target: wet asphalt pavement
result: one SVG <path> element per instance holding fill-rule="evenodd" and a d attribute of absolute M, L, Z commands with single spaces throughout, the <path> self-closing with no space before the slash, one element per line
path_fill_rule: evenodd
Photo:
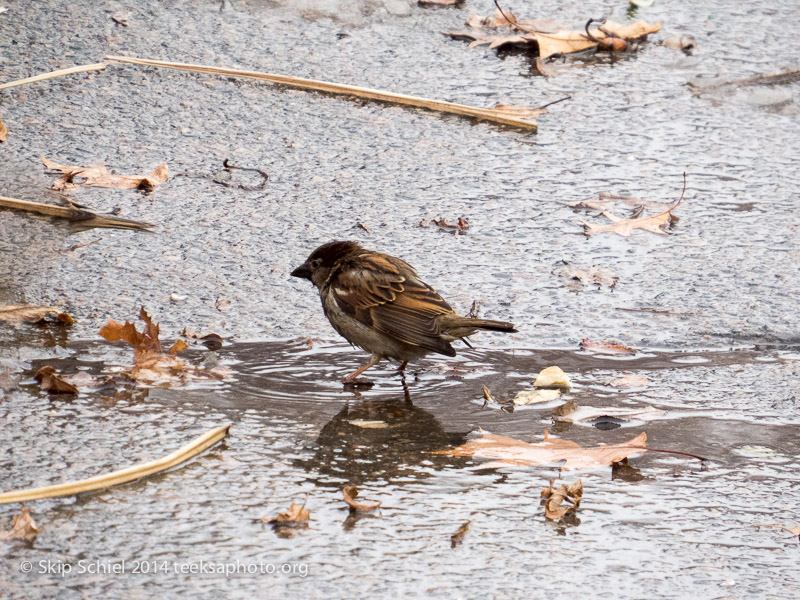
<path fill-rule="evenodd" d="M 0 394 L 2 491 L 86 477 L 167 454 L 206 429 L 233 421 L 231 440 L 179 470 L 84 497 L 31 503 L 42 532 L 33 543 L 5 542 L 0 592 L 5 597 L 144 597 L 139 585 L 161 596 L 302 597 L 532 597 L 573 594 L 620 598 L 788 598 L 800 595 L 796 571 L 797 538 L 756 523 L 800 524 L 797 466 L 800 257 L 798 206 L 800 87 L 786 86 L 711 89 L 707 82 L 748 77 L 800 66 L 800 52 L 791 26 L 799 8 L 716 2 L 676 6 L 661 0 L 646 8 L 598 3 L 507 5 L 519 16 L 550 18 L 579 28 L 590 16 L 665 22 L 632 56 L 556 59 L 552 78 L 536 77 L 527 54 L 468 47 L 440 33 L 460 29 L 471 13 L 490 14 L 493 3 L 469 0 L 458 8 L 426 9 L 400 1 L 342 2 L 0 2 L 0 83 L 118 55 L 240 68 L 339 82 L 478 106 L 505 104 L 538 106 L 570 95 L 540 118 L 538 134 L 422 111 L 288 89 L 266 83 L 123 65 L 0 91 L 0 116 L 10 132 L 1 147 L 0 196 L 57 203 L 40 155 L 63 164 L 104 165 L 122 174 L 144 174 L 166 161 L 171 178 L 152 193 L 80 188 L 69 197 L 94 209 L 157 224 L 155 233 L 78 229 L 47 218 L 0 210 L 0 303 L 57 305 L 77 320 L 72 328 L 0 326 L 0 368 L 22 378 L 18 388 Z M 372 390 L 345 391 L 337 381 L 365 357 L 335 336 L 309 283 L 288 277 L 310 250 L 329 239 L 351 239 L 406 259 L 458 309 L 466 313 L 476 300 L 483 317 L 514 321 L 518 335 L 479 334 L 456 359 L 427 359 L 414 366 L 405 391 L 386 365 L 374 369 Z M 479 469 L 479 462 L 430 454 L 480 428 L 530 441 L 540 440 L 545 426 L 582 445 L 622 442 L 646 430 L 649 445 L 699 454 L 709 461 L 652 453 L 630 460 L 643 476 L 635 481 L 613 479 L 607 468 L 580 474 L 586 490 L 577 525 L 559 526 L 544 519 L 538 494 L 558 468 Z M 186 327 L 225 338 L 217 355 L 235 374 L 229 381 L 180 387 L 86 392 L 70 400 L 48 397 L 30 377 L 41 364 L 97 373 L 131 362 L 130 350 L 103 342 L 96 333 L 108 318 L 133 320 L 145 305 L 170 343 Z M 553 405 L 507 412 L 482 405 L 481 383 L 500 396 L 512 396 L 551 363 L 561 366 L 577 383 L 567 399 L 593 406 L 652 406 L 667 411 L 663 419 L 611 428 L 553 423 Z M 683 172 L 688 186 L 668 234 L 584 235 L 581 221 L 608 223 L 600 210 L 567 207 L 611 192 L 669 206 L 681 195 Z M 176 574 L 176 565 L 202 562 L 295 565 L 292 574 Z M 310 528 L 284 538 L 259 521 L 307 498 Z M 78 561 L 124 561 L 167 563 L 169 573 L 78 574 Z M 338 490 L 351 482 L 384 505 L 375 515 L 350 522 Z M 580 284 L 558 274 L 565 264 L 604 267 L 619 276 L 615 286 Z M 617 342 L 638 349 L 634 357 L 598 358 L 577 348 L 583 338 Z M 468 219 L 470 228 L 461 236 L 419 224 L 436 217 Z M 698 47 L 685 54 L 660 44 L 669 34 L 694 34 Z M 628 373 L 649 379 L 642 389 L 616 390 L 607 383 Z M 39 560 L 75 566 L 69 574 L 38 573 Z M 451 549 L 450 536 L 467 519 L 473 523 L 461 546 Z M 254 171 L 224 173 L 222 161 L 268 173 L 266 184 Z M 350 421 L 390 422 L 387 429 L 361 429 Z M 2 530 L 19 507 L 8 504 L 0 512 Z M 609 211 L 629 217 L 630 207 L 617 203 Z M 37 568 L 30 575 L 19 572 L 26 559 Z"/>

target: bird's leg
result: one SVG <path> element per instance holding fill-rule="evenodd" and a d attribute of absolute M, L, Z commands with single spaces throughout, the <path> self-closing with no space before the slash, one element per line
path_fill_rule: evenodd
<path fill-rule="evenodd" d="M 405 369 L 408 363 L 408 360 L 404 360 L 406 361 L 403 361 L 395 372 L 395 374 L 400 376 L 403 383 L 405 386 Z"/>
<path fill-rule="evenodd" d="M 349 384 L 356 383 L 357 377 L 370 368 L 378 364 L 381 359 L 381 355 L 373 354 L 370 360 L 365 364 L 360 367 L 355 371 L 345 377 L 342 381 L 345 384 Z"/>

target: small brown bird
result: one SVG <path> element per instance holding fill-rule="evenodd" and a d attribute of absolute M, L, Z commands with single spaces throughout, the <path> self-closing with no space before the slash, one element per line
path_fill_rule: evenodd
<path fill-rule="evenodd" d="M 384 358 L 391 358 L 401 362 L 400 373 L 410 360 L 419 358 L 431 352 L 452 356 L 457 355 L 450 342 L 463 339 L 481 329 L 511 333 L 517 331 L 512 323 L 459 316 L 434 289 L 419 279 L 413 267 L 398 258 L 362 248 L 358 243 L 350 241 L 334 241 L 324 244 L 313 251 L 306 261 L 292 272 L 292 276 L 310 280 L 319 290 L 324 312 L 335 330 L 352 344 L 372 353 L 370 361 L 344 378 L 343 383 L 354 383 L 357 377 Z"/>

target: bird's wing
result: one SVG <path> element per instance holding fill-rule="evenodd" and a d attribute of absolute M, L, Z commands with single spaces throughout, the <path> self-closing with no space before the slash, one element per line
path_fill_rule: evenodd
<path fill-rule="evenodd" d="M 332 276 L 330 288 L 339 307 L 349 315 L 368 326 L 407 344 L 454 357 L 455 352 L 450 343 L 442 339 L 435 317 L 439 315 L 452 312 L 450 305 L 432 288 L 418 279 L 412 267 L 399 259 L 375 253 L 360 256 L 356 265 L 352 264 L 346 265 Z"/>

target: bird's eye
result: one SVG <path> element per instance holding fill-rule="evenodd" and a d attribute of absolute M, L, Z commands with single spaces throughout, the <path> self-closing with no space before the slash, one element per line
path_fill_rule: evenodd
<path fill-rule="evenodd" d="M 317 258 L 313 260 L 311 264 L 314 269 L 318 268 L 321 265 L 322 261 L 320 258 Z"/>

